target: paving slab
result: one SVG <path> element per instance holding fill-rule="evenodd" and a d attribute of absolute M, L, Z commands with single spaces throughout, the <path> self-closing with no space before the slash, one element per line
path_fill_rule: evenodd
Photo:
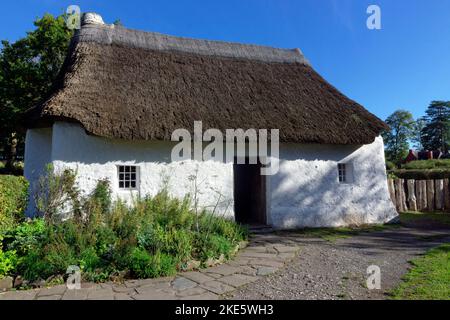
<path fill-rule="evenodd" d="M 33 300 L 36 296 L 38 292 L 38 290 L 16 290 L 18 291 L 13 291 L 5 292 L 0 294 L 0 300 Z"/>
<path fill-rule="evenodd" d="M 219 274 L 224 276 L 229 275 L 235 274 L 235 273 L 239 272 L 240 269 L 236 267 L 234 267 L 228 264 L 225 264 L 221 265 L 209 268 L 204 271 L 208 273 L 214 273 Z"/>
<path fill-rule="evenodd" d="M 218 281 L 208 281 L 210 282 L 203 283 L 200 287 L 219 295 L 234 291 L 236 289 L 235 288 L 228 285 L 220 282 Z"/>
<path fill-rule="evenodd" d="M 137 294 L 133 296 L 134 301 L 135 300 L 176 300 L 175 292 L 169 292 L 161 290 L 157 290 L 153 291 L 149 291 L 141 294 Z"/>
<path fill-rule="evenodd" d="M 47 296 L 39 296 L 35 299 L 40 300 L 60 300 L 62 299 L 62 295 L 49 295 Z"/>
<path fill-rule="evenodd" d="M 63 295 L 67 289 L 67 286 L 65 285 L 64 285 L 53 286 L 55 287 L 44 288 L 40 289 L 37 295 L 38 295 L 38 297 L 46 296 L 59 295 Z"/>
<path fill-rule="evenodd" d="M 232 275 L 223 277 L 218 280 L 219 281 L 231 286 L 235 287 L 239 287 L 253 282 L 258 280 L 258 277 L 251 276 L 240 274 L 234 274 Z"/>
<path fill-rule="evenodd" d="M 198 286 L 198 283 L 183 277 L 179 276 L 171 283 L 172 288 L 173 288 L 178 291 L 194 288 L 194 287 Z"/>
<path fill-rule="evenodd" d="M 62 295 L 62 300 L 86 300 L 88 297 L 89 292 L 93 289 L 90 288 L 82 288 L 80 289 L 66 290 L 63 296 Z"/>
<path fill-rule="evenodd" d="M 88 300 L 114 300 L 114 293 L 112 290 L 112 288 L 103 288 L 99 287 L 99 289 L 94 289 L 89 291 L 88 294 Z"/>
<path fill-rule="evenodd" d="M 199 287 L 194 287 L 196 288 L 192 288 L 180 291 L 175 294 L 179 297 L 185 297 L 199 295 L 206 293 L 207 293 L 207 290 L 203 288 Z"/>
<path fill-rule="evenodd" d="M 182 273 L 182 276 L 195 282 L 201 284 L 205 282 L 214 280 L 215 278 L 210 276 L 205 273 L 203 273 L 195 271 L 190 271 L 192 272 L 188 272 Z"/>

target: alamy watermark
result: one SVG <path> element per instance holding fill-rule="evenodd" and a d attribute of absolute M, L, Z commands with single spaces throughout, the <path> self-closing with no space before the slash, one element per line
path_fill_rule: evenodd
<path fill-rule="evenodd" d="M 171 140 L 179 142 L 172 150 L 171 155 L 171 161 L 183 161 L 188 160 L 205 161 L 212 160 L 222 162 L 234 162 L 238 164 L 257 164 L 258 162 L 262 165 L 261 170 L 261 175 L 272 175 L 277 173 L 279 168 L 278 158 L 279 156 L 279 129 L 249 129 L 245 131 L 242 129 L 226 129 L 224 134 L 218 129 L 209 129 L 203 132 L 202 125 L 202 121 L 194 121 L 193 138 L 189 130 L 185 129 L 178 129 L 174 130 L 171 136 Z"/>
<path fill-rule="evenodd" d="M 381 28 L 381 8 L 377 5 L 369 5 L 366 11 L 370 16 L 367 18 L 366 25 L 369 30 L 380 30 Z"/>
<path fill-rule="evenodd" d="M 71 265 L 66 269 L 66 274 L 68 274 L 68 279 L 67 277 L 66 285 L 69 290 L 77 290 L 81 289 L 81 272 L 80 267 L 79 267 L 75 265 Z"/>
<path fill-rule="evenodd" d="M 373 290 L 375 289 L 380 290 L 381 288 L 381 270 L 379 266 L 375 265 L 371 265 L 367 268 L 366 272 L 369 276 L 366 281 L 366 285 L 369 290 Z"/>
<path fill-rule="evenodd" d="M 71 30 L 78 29 L 82 28 L 81 27 L 81 10 L 79 6 L 75 5 L 70 5 L 66 10 L 65 20 L 67 28 Z"/>

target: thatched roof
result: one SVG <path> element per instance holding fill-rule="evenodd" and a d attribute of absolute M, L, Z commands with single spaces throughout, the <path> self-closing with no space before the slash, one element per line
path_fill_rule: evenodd
<path fill-rule="evenodd" d="M 189 39 L 127 29 L 118 26 L 86 24 L 74 36 L 60 76 L 49 99 L 26 112 L 26 126 L 47 125 L 53 121 L 62 119 L 81 123 L 88 133 L 105 137 L 139 140 L 170 140 L 172 132 L 179 127 L 192 131 L 194 121 L 203 120 L 203 130 L 214 128 L 222 130 L 229 128 L 279 129 L 281 142 L 348 144 L 370 144 L 386 125 L 360 105 L 342 94 L 315 72 L 298 49 L 290 50 L 234 43 Z"/>

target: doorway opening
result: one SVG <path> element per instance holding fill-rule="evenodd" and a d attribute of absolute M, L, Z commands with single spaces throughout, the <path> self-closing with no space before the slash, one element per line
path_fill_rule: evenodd
<path fill-rule="evenodd" d="M 262 226 L 267 224 L 266 211 L 266 176 L 261 174 L 261 169 L 262 165 L 258 159 L 258 164 L 249 164 L 248 156 L 245 160 L 245 164 L 237 164 L 237 160 L 235 159 L 233 167 L 234 175 L 234 202 L 235 218 L 236 222 L 253 226 Z"/>

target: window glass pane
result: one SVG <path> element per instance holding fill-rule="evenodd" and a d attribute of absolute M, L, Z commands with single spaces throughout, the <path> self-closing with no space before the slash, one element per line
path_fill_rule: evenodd
<path fill-rule="evenodd" d="M 119 188 L 123 188 L 124 186 L 124 182 L 120 181 L 119 184 Z"/>
<path fill-rule="evenodd" d="M 119 174 L 119 180 L 124 180 L 124 174 L 120 173 L 122 174 Z"/>
<path fill-rule="evenodd" d="M 125 180 L 130 180 L 130 174 L 126 173 L 125 176 Z"/>
<path fill-rule="evenodd" d="M 130 167 L 128 166 L 125 167 L 125 172 L 130 172 Z"/>
<path fill-rule="evenodd" d="M 124 167 L 123 166 L 119 166 L 119 172 L 121 172 L 119 173 L 124 172 Z"/>
<path fill-rule="evenodd" d="M 136 173 L 131 173 L 131 180 L 136 180 Z"/>
<path fill-rule="evenodd" d="M 136 167 L 134 166 L 131 167 L 131 172 L 136 172 Z"/>
<path fill-rule="evenodd" d="M 129 188 L 130 186 L 130 182 L 129 181 L 125 181 L 125 188 Z"/>
<path fill-rule="evenodd" d="M 131 188 L 136 188 L 136 182 L 135 181 L 131 181 L 130 184 Z"/>

